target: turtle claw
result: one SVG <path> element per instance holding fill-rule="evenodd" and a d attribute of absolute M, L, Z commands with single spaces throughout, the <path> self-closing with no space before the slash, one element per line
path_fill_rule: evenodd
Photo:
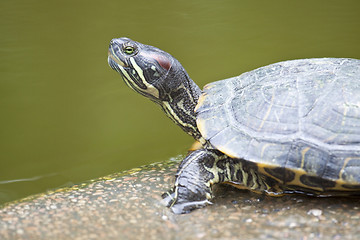
<path fill-rule="evenodd" d="M 175 193 L 171 190 L 169 190 L 169 191 L 162 194 L 162 203 L 167 207 L 168 207 L 172 206 L 175 202 L 176 201 L 175 197 Z"/>
<path fill-rule="evenodd" d="M 215 165 L 217 154 L 212 151 L 203 149 L 199 149 L 190 153 L 181 163 L 175 177 L 176 176 L 174 188 L 168 192 L 162 195 L 164 204 L 172 210 L 176 214 L 188 213 L 195 209 L 204 207 L 209 204 L 213 196 L 211 186 L 213 184 L 214 174 L 208 171 L 205 167 Z"/>
<path fill-rule="evenodd" d="M 192 211 L 206 206 L 212 204 L 209 200 L 205 199 L 206 200 L 192 201 L 188 201 L 183 199 L 179 199 L 176 195 L 174 191 L 170 190 L 162 195 L 163 198 L 162 203 L 167 207 L 169 207 L 174 214 L 184 214 L 189 213 Z"/>

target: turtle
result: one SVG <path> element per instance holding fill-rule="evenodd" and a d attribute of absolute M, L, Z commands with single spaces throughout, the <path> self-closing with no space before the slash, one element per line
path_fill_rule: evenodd
<path fill-rule="evenodd" d="M 272 196 L 281 196 L 292 193 L 326 197 L 331 196 L 360 196 L 360 60 L 348 58 L 316 58 L 289 60 L 271 64 L 242 74 L 238 76 L 209 83 L 201 90 L 190 77 L 178 60 L 168 53 L 158 48 L 123 37 L 111 40 L 108 52 L 108 62 L 111 68 L 120 74 L 125 82 L 130 88 L 159 105 L 169 118 L 199 143 L 200 147 L 190 152 L 181 162 L 177 171 L 173 188 L 163 194 L 163 201 L 176 214 L 188 213 L 193 210 L 211 204 L 214 184 L 227 183 L 262 194 Z"/>

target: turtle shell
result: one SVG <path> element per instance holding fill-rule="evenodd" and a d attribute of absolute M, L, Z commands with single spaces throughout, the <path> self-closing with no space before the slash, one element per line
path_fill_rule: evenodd
<path fill-rule="evenodd" d="M 319 180 L 322 186 L 328 184 L 334 189 L 360 187 L 360 60 L 330 58 L 285 61 L 259 68 L 236 77 L 214 82 L 205 86 L 196 108 L 198 128 L 204 138 L 214 147 L 230 157 L 242 159 L 255 163 L 264 172 L 280 181 L 290 184 L 316 188 Z"/>

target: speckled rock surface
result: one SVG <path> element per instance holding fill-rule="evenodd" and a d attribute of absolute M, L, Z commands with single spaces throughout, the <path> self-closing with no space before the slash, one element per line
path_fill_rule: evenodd
<path fill-rule="evenodd" d="M 248 191 L 235 189 L 230 186 L 224 185 L 217 187 L 213 205 L 184 215 L 175 215 L 161 204 L 161 194 L 170 188 L 177 165 L 177 161 L 170 161 L 165 163 L 149 165 L 142 169 L 135 169 L 120 174 L 116 174 L 92 181 L 81 185 L 77 185 L 70 189 L 63 189 L 31 197 L 18 202 L 8 204 L 0 209 L 0 239 L 133 239 L 285 239 L 360 239 L 360 198 L 315 198 L 304 196 L 288 196 L 276 198 L 254 194 Z"/>

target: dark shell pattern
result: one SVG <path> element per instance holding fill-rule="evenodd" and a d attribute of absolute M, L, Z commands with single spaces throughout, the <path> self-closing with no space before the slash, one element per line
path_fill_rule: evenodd
<path fill-rule="evenodd" d="M 286 61 L 259 68 L 236 77 L 207 84 L 196 108 L 198 128 L 205 139 L 209 141 L 212 145 L 230 157 L 244 159 L 257 164 L 260 169 L 281 181 L 298 186 L 310 187 L 316 179 L 321 179 L 323 184 L 330 183 L 329 187 L 339 191 L 343 188 L 359 187 L 360 183 L 360 60 L 332 58 L 308 59 Z M 308 180 L 298 179 L 306 175 Z M 290 179 L 285 179 L 290 175 Z"/>

